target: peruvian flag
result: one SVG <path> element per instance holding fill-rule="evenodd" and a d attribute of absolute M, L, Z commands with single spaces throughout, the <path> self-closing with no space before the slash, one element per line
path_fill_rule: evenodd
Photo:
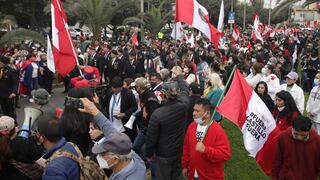
<path fill-rule="evenodd" d="M 237 27 L 235 23 L 234 25 L 232 35 L 232 44 L 237 44 L 238 41 L 240 37 L 240 33 L 238 28 Z"/>
<path fill-rule="evenodd" d="M 225 97 L 221 103 L 216 109 L 220 113 L 228 119 L 233 122 L 241 129 L 243 136 L 244 145 L 250 156 L 256 159 L 257 163 L 261 166 L 262 170 L 268 175 L 272 174 L 271 173 L 273 160 L 275 155 L 276 148 L 277 138 L 280 132 L 276 125 L 276 123 L 271 113 L 267 107 L 261 99 L 250 86 L 243 77 L 240 71 L 236 69 L 231 86 Z"/>
<path fill-rule="evenodd" d="M 218 48 L 219 45 L 220 33 L 210 22 L 209 19 L 209 15 L 207 9 L 201 5 L 195 0 L 176 0 L 176 22 L 183 22 L 197 29 L 202 32 L 205 36 L 207 36 L 210 41 L 214 44 L 215 48 Z"/>
<path fill-rule="evenodd" d="M 78 61 L 74 46 L 68 29 L 69 29 L 67 23 L 67 18 L 60 0 L 51 0 L 51 7 L 52 29 L 52 38 L 53 54 L 54 58 L 55 68 L 59 73 L 60 75 L 64 77 L 70 73 L 74 68 L 76 65 Z"/>
<path fill-rule="evenodd" d="M 138 46 L 138 40 L 137 35 L 138 34 L 134 33 L 131 38 L 131 41 L 134 46 Z"/>
<path fill-rule="evenodd" d="M 254 24 L 252 32 L 252 36 L 255 41 L 256 41 L 256 39 L 260 40 L 263 45 L 263 39 L 261 35 L 260 30 L 259 23 L 260 25 L 259 19 L 259 15 L 257 14 L 255 14 L 254 19 Z"/>
<path fill-rule="evenodd" d="M 221 2 L 219 17 L 218 24 L 217 28 L 218 30 L 221 34 L 219 41 L 219 48 L 222 49 L 223 49 L 224 45 L 223 34 L 224 18 L 224 4 L 223 0 Z"/>
<path fill-rule="evenodd" d="M 307 21 L 307 24 L 306 22 L 307 27 L 316 27 L 318 23 L 318 21 Z"/>

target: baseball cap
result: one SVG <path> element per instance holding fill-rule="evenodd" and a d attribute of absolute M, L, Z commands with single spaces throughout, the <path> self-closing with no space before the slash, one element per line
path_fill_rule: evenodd
<path fill-rule="evenodd" d="M 11 130 L 15 128 L 15 120 L 12 118 L 8 116 L 3 116 L 1 117 L 0 118 L 0 134 L 4 135 L 8 135 L 9 134 Z"/>
<path fill-rule="evenodd" d="M 291 72 L 287 74 L 286 77 L 293 80 L 297 80 L 298 78 L 298 74 L 295 72 Z"/>
<path fill-rule="evenodd" d="M 49 94 L 45 89 L 41 88 L 34 90 L 31 91 L 31 96 L 32 94 L 33 98 L 37 104 L 42 105 L 44 105 L 48 103 L 49 99 Z"/>
<path fill-rule="evenodd" d="M 131 83 L 131 86 L 134 87 L 147 88 L 149 85 L 149 83 L 147 79 L 142 77 L 138 77 L 140 78 L 136 78 L 134 82 Z"/>
<path fill-rule="evenodd" d="M 109 136 L 105 137 L 105 139 L 100 143 L 95 144 L 93 148 L 92 147 L 92 152 L 95 154 L 99 154 L 105 152 L 109 152 L 120 155 L 126 155 L 130 153 L 132 149 L 132 144 L 129 137 L 125 134 L 117 132 L 113 133 Z"/>

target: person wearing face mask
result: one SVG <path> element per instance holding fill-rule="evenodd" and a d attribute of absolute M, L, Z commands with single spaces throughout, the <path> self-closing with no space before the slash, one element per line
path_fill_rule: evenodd
<path fill-rule="evenodd" d="M 186 81 L 189 85 L 192 83 L 196 82 L 196 77 L 193 70 L 192 62 L 188 60 L 186 60 L 184 61 L 185 65 L 185 66 L 183 70 L 184 72 L 184 77 Z"/>
<path fill-rule="evenodd" d="M 315 129 L 311 129 L 311 120 L 308 118 L 303 116 L 299 116 L 293 120 L 293 126 L 280 134 L 278 140 L 275 157 L 273 161 L 272 175 L 272 179 L 307 179 L 314 180 L 318 179 L 320 171 L 320 153 L 319 155 L 320 147 L 320 138 L 314 130 Z"/>
<path fill-rule="evenodd" d="M 114 172 L 110 175 L 109 180 L 146 180 L 146 169 L 143 161 L 132 149 L 132 144 L 129 138 L 126 134 L 120 133 L 116 132 L 118 133 L 114 133 L 107 137 L 100 143 L 95 144 L 92 149 L 92 153 L 97 154 L 97 160 L 99 164 L 100 168 L 106 169 L 110 169 Z"/>
<path fill-rule="evenodd" d="M 224 179 L 224 165 L 226 161 L 230 159 L 230 146 L 228 138 L 222 127 L 215 121 L 213 121 L 209 124 L 212 114 L 212 107 L 210 103 L 207 99 L 199 99 L 195 104 L 193 111 L 193 115 L 194 121 L 189 126 L 184 139 L 183 152 L 182 159 L 183 175 L 190 180 L 197 178 L 203 180 L 220 179 Z M 209 126 L 206 136 L 204 138 L 204 132 L 207 126 Z"/>
<path fill-rule="evenodd" d="M 309 98 L 307 102 L 306 110 L 308 114 L 308 115 L 312 121 L 312 124 L 317 133 L 320 134 L 320 104 L 320 82 L 319 84 L 320 78 L 320 73 L 319 73 L 315 76 L 314 83 L 313 81 L 314 86 L 311 91 Z"/>
<path fill-rule="evenodd" d="M 267 64 L 262 70 L 263 77 L 262 75 L 261 81 L 265 82 L 267 85 L 268 89 L 268 93 L 272 99 L 273 100 L 275 99 L 275 95 L 276 91 L 280 88 L 280 81 L 278 77 L 274 74 L 273 75 L 274 66 L 269 64 Z"/>
<path fill-rule="evenodd" d="M 301 87 L 299 87 L 296 83 L 298 79 L 298 74 L 295 72 L 291 72 L 286 75 L 286 84 L 282 84 L 278 90 L 278 92 L 282 90 L 288 91 L 292 96 L 295 102 L 295 103 L 299 110 L 301 114 L 304 112 L 304 93 Z"/>
<path fill-rule="evenodd" d="M 275 99 L 275 105 L 276 105 L 272 113 L 272 114 L 275 119 L 276 123 L 280 130 L 280 131 L 284 131 L 293 125 L 292 124 L 293 119 L 299 115 L 300 115 L 300 113 L 295 103 L 293 98 L 289 92 L 285 91 L 281 91 L 277 93 Z"/>
<path fill-rule="evenodd" d="M 150 73 L 149 77 L 150 79 L 150 87 L 151 85 L 150 89 L 154 92 L 158 91 L 160 92 L 162 90 L 163 86 L 162 87 L 163 82 L 161 78 L 161 74 L 159 73 Z"/>

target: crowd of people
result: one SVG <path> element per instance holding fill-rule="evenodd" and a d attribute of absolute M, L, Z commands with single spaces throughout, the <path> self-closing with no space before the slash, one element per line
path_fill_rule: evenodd
<path fill-rule="evenodd" d="M 45 50 L 35 44 L 17 44 L 0 48 L 0 103 L 3 116 L 0 117 L 0 179 L 81 179 L 86 178 L 101 179 L 105 178 L 117 180 L 127 179 L 138 180 L 146 179 L 146 174 L 150 169 L 152 179 L 164 180 L 175 179 L 224 179 L 224 165 L 231 157 L 230 143 L 224 129 L 220 124 L 224 117 L 213 109 L 219 104 L 219 100 L 229 88 L 228 80 L 232 77 L 232 70 L 235 66 L 240 70 L 247 82 L 259 96 L 271 112 L 281 132 L 272 174 L 267 174 L 274 179 L 317 179 L 320 166 L 320 105 L 320 34 L 318 29 L 306 30 L 299 29 L 299 31 L 280 32 L 271 37 L 265 37 L 264 42 L 252 39 L 248 33 L 242 33 L 238 42 L 232 44 L 226 30 L 223 49 L 217 49 L 204 37 L 198 37 L 194 44 L 187 42 L 188 35 L 183 40 L 151 39 L 137 46 L 132 45 L 128 38 L 120 37 L 116 40 L 94 41 L 88 46 L 82 41 L 76 43 L 79 63 L 66 77 L 57 76 L 49 70 Z M 18 124 L 15 111 L 19 106 L 19 98 L 28 98 L 35 108 L 43 113 L 26 125 Z M 63 81 L 66 95 L 63 110 L 52 105 L 49 100 L 52 93 L 52 84 L 55 77 Z M 305 102 L 305 94 L 309 95 Z"/>

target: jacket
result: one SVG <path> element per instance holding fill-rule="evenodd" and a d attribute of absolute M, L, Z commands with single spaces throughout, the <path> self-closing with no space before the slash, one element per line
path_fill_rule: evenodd
<path fill-rule="evenodd" d="M 267 83 L 268 91 L 268 93 L 272 99 L 273 100 L 275 100 L 275 96 L 276 92 L 280 87 L 280 81 L 278 77 L 274 74 L 270 74 L 269 76 L 264 75 L 261 79 L 261 81 L 265 81 L 263 82 Z"/>
<path fill-rule="evenodd" d="M 291 94 L 301 114 L 303 114 L 304 110 L 304 93 L 301 87 L 300 87 L 296 84 L 294 84 L 290 91 L 288 91 Z M 288 84 L 282 84 L 279 89 L 278 92 L 282 90 L 283 90 L 287 91 L 287 85 Z"/>
<path fill-rule="evenodd" d="M 132 161 L 123 169 L 119 172 L 111 174 L 109 180 L 146 180 L 146 168 L 143 160 L 135 153 L 134 152 Z"/>
<path fill-rule="evenodd" d="M 207 99 L 209 100 L 211 105 L 212 105 L 213 109 L 217 106 L 218 106 L 218 102 L 220 98 L 223 94 L 223 90 L 220 88 L 215 88 L 210 91 L 209 91 L 207 95 Z M 214 120 L 218 122 L 222 120 L 222 117 L 220 113 L 216 112 L 213 118 L 214 118 Z"/>
<path fill-rule="evenodd" d="M 186 83 L 181 75 L 177 77 L 177 81 L 180 88 L 181 96 L 176 99 L 170 99 L 162 106 L 156 109 L 153 113 L 150 118 L 146 139 L 146 157 L 153 157 L 154 154 L 159 157 L 167 158 L 172 157 L 180 156 L 182 154 L 183 138 L 184 135 L 187 116 L 187 111 L 189 103 L 188 92 L 188 88 Z"/>
<path fill-rule="evenodd" d="M 122 119 L 123 126 L 124 125 L 125 125 L 129 119 L 132 114 L 138 109 L 138 106 L 134 95 L 131 90 L 123 88 L 120 93 L 121 97 L 120 113 L 125 113 L 126 116 Z M 106 101 L 105 99 L 106 105 L 106 112 L 108 116 L 109 117 L 110 117 L 109 110 L 110 101 L 112 96 L 112 91 L 109 91 L 106 97 Z"/>
<path fill-rule="evenodd" d="M 307 112 L 312 114 L 313 116 L 310 118 L 315 122 L 320 123 L 320 87 L 319 85 L 312 88 L 309 98 L 307 102 L 306 110 Z"/>
<path fill-rule="evenodd" d="M 213 121 L 208 129 L 207 134 L 203 141 L 204 146 L 205 144 L 205 149 L 204 153 L 197 152 L 195 149 L 197 143 L 198 143 L 196 135 L 197 129 L 197 124 L 193 121 L 188 128 L 187 132 L 184 139 L 182 161 L 182 167 L 188 169 L 189 180 L 193 179 L 196 168 L 200 180 L 224 179 L 224 165 L 225 161 L 229 160 L 231 156 L 229 140 L 224 130 L 217 122 Z"/>
<path fill-rule="evenodd" d="M 272 179 L 277 180 L 284 180 L 288 179 L 293 180 L 299 180 L 303 179 L 310 180 L 314 180 L 318 179 L 320 166 L 320 138 L 312 128 L 309 133 L 309 138 L 307 141 L 303 141 L 295 140 L 292 136 L 292 129 L 290 128 L 285 131 L 279 135 L 276 153 L 275 158 L 273 164 L 272 175 Z"/>
<path fill-rule="evenodd" d="M 123 67 L 122 77 L 123 79 L 128 78 L 132 78 L 134 79 L 137 74 L 143 75 L 144 71 L 142 64 L 138 61 L 136 60 L 135 59 L 131 65 L 131 62 L 128 60 L 124 62 Z"/>
<path fill-rule="evenodd" d="M 3 67 L 5 68 L 0 68 L 0 72 L 2 71 L 3 74 L 1 78 L 0 76 L 0 98 L 8 98 L 11 93 L 13 93 L 17 94 L 18 84 L 19 84 L 18 79 L 18 77 L 14 70 L 11 67 L 7 66 Z"/>
<path fill-rule="evenodd" d="M 278 126 L 280 131 L 284 131 L 289 128 L 292 127 L 293 120 L 300 114 L 298 111 L 292 112 L 293 113 L 289 116 L 288 114 L 283 114 L 283 111 L 281 112 L 276 108 L 275 107 L 272 113 L 272 114 L 276 121 L 276 125 Z"/>
<path fill-rule="evenodd" d="M 62 180 L 66 179 L 71 180 L 79 180 L 80 178 L 80 171 L 79 164 L 73 160 L 69 158 L 65 157 L 57 157 L 49 162 L 45 168 L 44 171 L 42 178 L 44 180 Z M 60 140 L 49 149 L 43 157 L 44 159 L 48 159 L 52 156 L 54 152 L 60 149 L 62 149 L 70 152 L 77 156 L 79 155 L 77 153 L 73 146 L 66 141 L 65 138 L 63 138 Z"/>
<path fill-rule="evenodd" d="M 110 82 L 114 77 L 118 76 L 121 77 L 122 69 L 123 71 L 123 62 L 119 59 L 117 58 L 115 59 L 113 64 L 112 65 L 113 59 L 109 58 L 111 59 L 107 62 L 107 76 L 109 79 Z"/>

